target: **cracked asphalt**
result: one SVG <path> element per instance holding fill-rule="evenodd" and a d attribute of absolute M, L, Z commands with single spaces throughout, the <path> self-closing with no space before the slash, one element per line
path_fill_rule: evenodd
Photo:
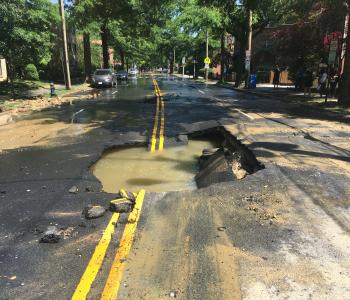
<path fill-rule="evenodd" d="M 199 190 L 163 193 L 146 193 L 131 251 L 127 257 L 117 299 L 168 299 L 172 294 L 181 299 L 346 299 L 350 293 L 350 190 L 349 182 L 350 166 L 350 127 L 348 121 L 300 106 L 244 94 L 220 87 L 167 76 L 156 76 L 165 104 L 165 149 L 173 145 L 175 136 L 222 126 L 253 152 L 265 168 L 240 180 L 216 184 Z M 67 299 L 71 298 L 112 215 L 109 211 L 103 217 L 93 220 L 85 220 L 81 214 L 84 207 L 92 203 L 106 207 L 116 194 L 105 193 L 101 184 L 88 168 L 98 160 L 106 149 L 127 144 L 148 144 L 152 135 L 155 107 L 153 77 L 145 77 L 120 85 L 116 89 L 102 90 L 96 99 L 44 110 L 23 116 L 18 122 L 0 127 L 0 299 Z M 102 265 L 90 289 L 87 299 L 100 299 L 105 283 L 126 224 L 126 216 L 122 215 L 119 219 Z M 53 224 L 66 233 L 57 244 L 43 244 L 38 242 L 42 231 Z M 80 189 L 75 195 L 67 191 L 74 185 Z"/>

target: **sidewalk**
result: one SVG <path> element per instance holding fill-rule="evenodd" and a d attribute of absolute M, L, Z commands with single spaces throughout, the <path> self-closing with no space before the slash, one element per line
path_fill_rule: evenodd
<path fill-rule="evenodd" d="M 224 84 L 217 82 L 217 85 L 235 90 L 236 91 L 260 97 L 267 97 L 278 100 L 283 102 L 304 105 L 308 108 L 319 109 L 325 112 L 339 114 L 344 118 L 350 118 L 350 108 L 338 105 L 337 99 L 333 98 L 328 99 L 327 103 L 325 103 L 325 98 L 323 97 L 321 98 L 318 93 L 312 93 L 310 98 L 307 94 L 306 97 L 303 92 L 294 90 L 294 86 L 281 86 L 278 88 L 274 89 L 272 84 L 258 84 L 256 89 L 235 88 L 234 83 L 225 82 Z"/>

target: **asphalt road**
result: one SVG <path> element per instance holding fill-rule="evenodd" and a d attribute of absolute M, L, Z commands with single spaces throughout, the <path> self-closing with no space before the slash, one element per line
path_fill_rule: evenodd
<path fill-rule="evenodd" d="M 164 134 L 164 151 L 176 143 L 176 136 L 222 126 L 250 149 L 266 168 L 239 180 L 215 184 L 201 190 L 163 193 L 146 193 L 136 221 L 128 222 L 125 215 L 120 215 L 102 264 L 88 291 L 88 299 L 109 299 L 105 287 L 111 271 L 116 266 L 115 253 L 126 255 L 116 263 L 124 265 L 120 277 L 113 278 L 110 290 L 117 288 L 118 299 L 166 299 L 173 296 L 183 299 L 345 299 L 350 293 L 350 190 L 349 185 L 350 163 L 350 125 L 338 117 L 326 115 L 319 111 L 308 111 L 303 107 L 237 93 L 232 90 L 167 76 L 157 76 L 156 80 L 163 100 Z M 115 89 L 102 90 L 95 101 L 83 101 L 77 104 L 48 109 L 28 115 L 17 123 L 0 127 L 0 135 L 3 139 L 0 156 L 0 299 L 71 299 L 112 216 L 110 212 L 95 220 L 84 220 L 81 214 L 84 207 L 90 204 L 99 204 L 106 207 L 116 195 L 103 192 L 101 184 L 88 168 L 100 158 L 104 150 L 121 145 L 151 144 L 155 121 L 156 102 L 153 78 L 146 77 L 120 85 Z M 66 233 L 57 244 L 38 243 L 43 231 L 48 225 L 55 225 Z M 130 237 L 132 242 L 130 252 L 122 248 L 124 237 Z M 73 185 L 80 190 L 74 194 L 68 192 Z M 50 127 L 50 133 L 40 133 Z"/>

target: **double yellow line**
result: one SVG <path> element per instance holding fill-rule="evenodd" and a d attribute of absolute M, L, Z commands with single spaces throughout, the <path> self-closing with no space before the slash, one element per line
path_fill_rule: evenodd
<path fill-rule="evenodd" d="M 143 203 L 145 194 L 145 190 L 141 190 L 137 196 L 135 205 L 133 211 L 129 214 L 128 221 L 126 225 L 107 279 L 100 300 L 116 300 L 124 268 L 126 259 L 131 249 L 135 234 Z M 85 300 L 87 297 L 93 283 L 101 267 L 109 245 L 117 223 L 119 218 L 119 213 L 114 213 L 111 218 L 105 230 L 101 239 L 96 247 L 88 265 L 71 299 L 74 300 Z"/>
<path fill-rule="evenodd" d="M 151 152 L 155 152 L 157 149 L 157 141 L 159 140 L 158 149 L 161 152 L 164 148 L 164 126 L 165 122 L 164 115 L 164 101 L 158 84 L 156 80 L 154 78 L 153 82 L 156 96 L 156 111 L 155 116 L 154 125 L 152 133 L 151 148 Z M 157 137 L 158 131 L 158 127 L 159 129 L 159 139 Z M 159 125 L 159 121 L 160 119 L 160 123 Z"/>

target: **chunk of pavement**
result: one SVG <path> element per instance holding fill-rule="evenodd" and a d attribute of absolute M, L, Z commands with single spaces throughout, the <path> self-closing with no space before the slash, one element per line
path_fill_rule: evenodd
<path fill-rule="evenodd" d="M 134 203 L 135 203 L 136 199 L 136 195 L 134 193 L 126 191 L 122 189 L 120 189 L 119 192 L 119 197 L 122 198 L 127 199 Z"/>
<path fill-rule="evenodd" d="M 55 226 L 48 226 L 46 231 L 45 231 L 43 235 L 39 241 L 41 243 L 58 243 L 61 237 L 61 233 L 59 229 Z"/>
<path fill-rule="evenodd" d="M 101 206 L 87 206 L 89 207 L 85 207 L 83 211 L 83 215 L 84 215 L 86 219 L 95 219 L 101 217 L 105 214 L 105 208 Z"/>
<path fill-rule="evenodd" d="M 120 198 L 118 199 L 117 199 L 110 201 L 110 205 L 109 207 L 110 211 L 114 212 L 123 213 L 127 213 L 131 211 L 134 203 L 128 199 L 124 198 Z"/>
<path fill-rule="evenodd" d="M 77 186 L 73 186 L 69 189 L 69 193 L 74 193 L 74 194 L 78 192 L 78 187 Z"/>
<path fill-rule="evenodd" d="M 243 168 L 242 164 L 238 161 L 233 161 L 232 166 L 232 171 L 238 180 L 244 179 L 248 174 L 248 172 Z"/>

